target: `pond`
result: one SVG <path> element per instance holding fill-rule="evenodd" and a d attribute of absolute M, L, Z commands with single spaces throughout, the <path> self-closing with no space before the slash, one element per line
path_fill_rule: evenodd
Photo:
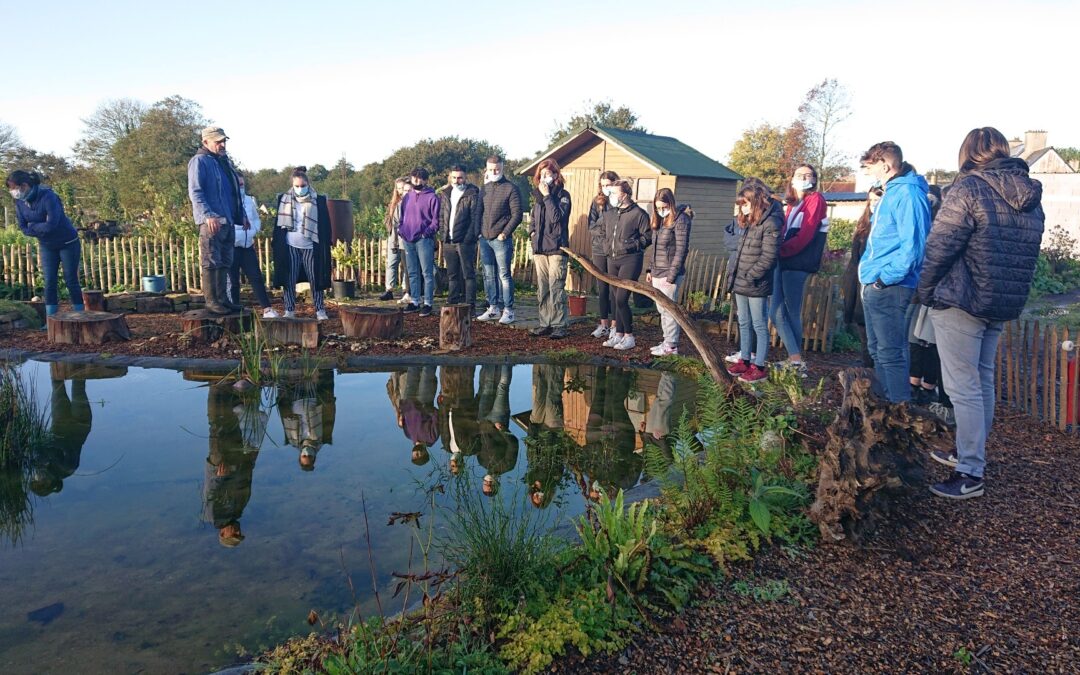
<path fill-rule="evenodd" d="M 55 440 L 26 473 L 0 476 L 5 504 L 0 525 L 0 672 L 206 672 L 309 629 L 309 610 L 329 619 L 376 612 L 369 556 L 384 599 L 394 594 L 392 572 L 409 570 L 413 529 L 387 525 L 390 513 L 425 511 L 432 482 L 449 470 L 474 476 L 475 491 L 494 499 L 517 500 L 556 522 L 583 512 L 590 491 L 633 487 L 641 479 L 644 443 L 665 444 L 683 409 L 695 400 L 695 383 L 665 372 L 589 366 L 536 365 L 412 366 L 379 372 L 322 371 L 316 380 L 239 394 L 212 373 L 29 362 L 18 367 L 50 412 Z"/>

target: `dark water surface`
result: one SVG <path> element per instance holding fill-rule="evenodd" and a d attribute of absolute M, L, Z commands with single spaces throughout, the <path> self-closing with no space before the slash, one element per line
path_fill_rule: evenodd
<path fill-rule="evenodd" d="M 0 476 L 5 504 L 18 503 L 25 492 L 33 512 L 22 513 L 23 533 L 13 542 L 11 522 L 0 528 L 0 673 L 207 672 L 292 635 L 306 633 L 310 609 L 325 618 L 375 610 L 361 496 L 365 500 L 380 593 L 388 599 L 395 583 L 389 573 L 408 570 L 412 529 L 386 525 L 390 513 L 427 510 L 426 489 L 449 467 L 469 472 L 479 493 L 486 475 L 494 479 L 495 499 L 524 500 L 555 520 L 582 512 L 589 490 L 634 486 L 640 479 L 643 442 L 661 442 L 695 395 L 693 384 L 668 374 L 587 366 L 416 366 L 388 372 L 322 373 L 317 383 L 287 385 L 241 396 L 228 387 L 211 386 L 205 373 L 27 362 L 20 369 L 50 409 L 56 441 L 25 473 Z M 0 516 L 14 518 L 9 507 Z"/>

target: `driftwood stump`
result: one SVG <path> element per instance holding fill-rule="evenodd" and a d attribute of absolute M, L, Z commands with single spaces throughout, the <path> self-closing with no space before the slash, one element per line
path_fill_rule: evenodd
<path fill-rule="evenodd" d="M 457 351 L 469 347 L 472 343 L 471 331 L 472 313 L 472 305 L 466 304 L 455 304 L 443 306 L 440 311 L 439 350 Z"/>
<path fill-rule="evenodd" d="M 181 315 L 182 332 L 194 341 L 208 344 L 215 342 L 227 333 L 237 334 L 250 330 L 253 324 L 253 315 L 249 312 L 241 312 L 225 315 L 218 315 L 204 309 L 188 311 Z"/>
<path fill-rule="evenodd" d="M 344 334 L 349 337 L 393 340 L 402 337 L 404 330 L 404 314 L 401 308 L 341 307 L 340 316 L 343 326 Z"/>
<path fill-rule="evenodd" d="M 319 337 L 319 323 L 316 319 L 306 318 L 277 318 L 275 319 L 262 319 L 260 326 L 268 342 L 277 345 L 299 345 L 308 349 L 314 349 L 318 347 Z"/>
<path fill-rule="evenodd" d="M 84 306 L 87 311 L 106 311 L 104 295 L 104 291 L 100 290 L 83 290 L 82 294 Z"/>
<path fill-rule="evenodd" d="M 100 345 L 110 341 L 125 341 L 131 338 L 130 330 L 123 315 L 101 312 L 60 312 L 47 318 L 47 333 L 49 341 L 56 344 L 75 344 Z"/>
<path fill-rule="evenodd" d="M 888 515 L 895 499 L 913 487 L 925 485 L 925 464 L 930 448 L 951 440 L 944 425 L 935 418 L 918 415 L 908 404 L 892 404 L 872 393 L 873 371 L 865 369 L 847 369 L 837 374 L 843 388 L 842 404 L 837 418 L 827 430 L 828 440 L 820 459 L 816 499 L 810 509 L 810 517 L 818 526 L 825 541 L 860 541 L 882 517 Z"/>

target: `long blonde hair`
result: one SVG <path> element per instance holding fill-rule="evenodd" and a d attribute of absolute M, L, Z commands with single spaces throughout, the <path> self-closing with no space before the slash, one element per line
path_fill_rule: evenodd
<path fill-rule="evenodd" d="M 408 176 L 402 176 L 395 179 L 391 197 L 384 216 L 384 223 L 388 229 L 392 228 L 395 213 L 403 198 L 403 196 L 399 191 L 397 186 L 400 184 L 410 184 Z"/>

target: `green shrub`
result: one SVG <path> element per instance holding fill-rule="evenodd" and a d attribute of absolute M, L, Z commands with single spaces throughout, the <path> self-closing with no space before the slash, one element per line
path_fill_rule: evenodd
<path fill-rule="evenodd" d="M 857 221 L 845 219 L 830 219 L 826 247 L 829 251 L 840 250 L 847 250 L 851 248 L 854 233 L 857 227 Z"/>
<path fill-rule="evenodd" d="M 31 306 L 22 302 L 17 302 L 0 298 L 0 314 L 6 314 L 12 312 L 19 313 L 31 328 L 41 328 L 41 323 L 40 316 Z"/>
<path fill-rule="evenodd" d="M 857 352 L 861 350 L 862 346 L 860 338 L 856 335 L 845 330 L 840 330 L 833 335 L 832 352 L 842 353 Z"/>

